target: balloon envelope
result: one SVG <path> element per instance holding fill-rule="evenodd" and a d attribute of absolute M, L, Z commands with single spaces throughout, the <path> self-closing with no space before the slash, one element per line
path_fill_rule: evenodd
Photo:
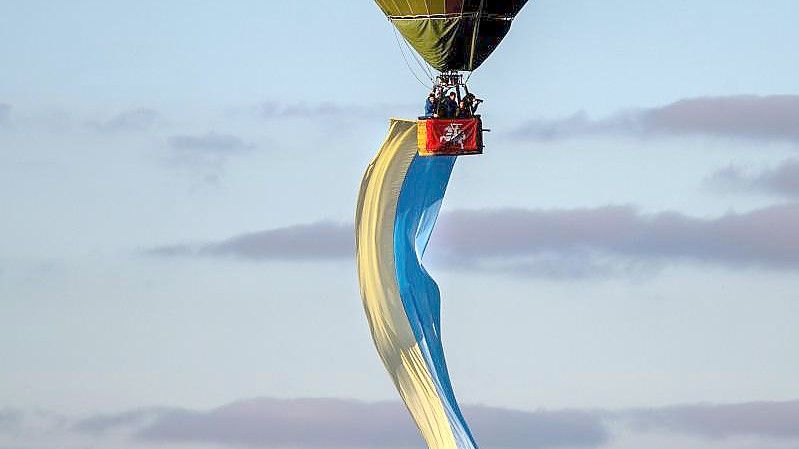
<path fill-rule="evenodd" d="M 378 5 L 410 45 L 434 68 L 440 71 L 461 70 L 473 70 L 480 66 L 496 48 L 508 32 L 512 21 L 528 0 L 375 0 Z"/>

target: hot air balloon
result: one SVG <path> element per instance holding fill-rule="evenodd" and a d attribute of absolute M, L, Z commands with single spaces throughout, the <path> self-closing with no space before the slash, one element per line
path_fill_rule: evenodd
<path fill-rule="evenodd" d="M 457 156 L 482 153 L 482 124 L 480 115 L 463 118 L 421 117 L 417 120 L 392 120 L 387 137 L 363 176 L 356 206 L 356 259 L 361 296 L 374 343 L 382 361 L 429 449 L 477 449 L 477 444 L 456 400 L 446 365 L 441 337 L 440 290 L 422 264 L 422 258 L 433 230 Z M 434 68 L 441 71 L 433 85 L 434 92 L 455 92 L 460 101 L 462 90 L 469 95 L 461 72 L 474 70 L 482 64 L 508 32 L 511 22 L 526 1 L 501 0 L 376 0 L 378 5 L 412 47 Z"/>

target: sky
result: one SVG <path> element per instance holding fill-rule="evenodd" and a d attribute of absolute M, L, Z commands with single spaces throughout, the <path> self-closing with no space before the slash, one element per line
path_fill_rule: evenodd
<path fill-rule="evenodd" d="M 0 449 L 99 448 L 402 448 L 423 446 L 373 348 L 360 300 L 353 257 L 354 206 L 361 175 L 385 136 L 389 118 L 418 116 L 427 91 L 407 68 L 391 27 L 373 2 L 64 1 L 0 0 L 0 427 Z M 425 263 L 443 291 L 443 338 L 453 383 L 478 440 L 484 447 L 537 448 L 796 449 L 799 445 L 799 325 L 799 85 L 796 80 L 799 7 L 789 0 L 677 0 L 662 2 L 536 0 L 525 7 L 502 45 L 470 80 L 488 129 L 485 155 L 458 160 Z"/>

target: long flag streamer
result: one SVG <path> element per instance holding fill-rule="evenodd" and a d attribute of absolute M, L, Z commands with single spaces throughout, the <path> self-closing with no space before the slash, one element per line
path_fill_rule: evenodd
<path fill-rule="evenodd" d="M 423 157 L 417 155 L 417 125 L 415 121 L 392 120 L 387 139 L 367 169 L 361 184 L 356 213 L 356 249 L 359 280 L 364 307 L 377 350 L 394 383 L 430 449 L 476 449 L 476 444 L 455 399 L 447 369 L 440 337 L 440 293 L 437 285 L 420 263 L 437 218 L 456 157 L 450 156 Z"/>

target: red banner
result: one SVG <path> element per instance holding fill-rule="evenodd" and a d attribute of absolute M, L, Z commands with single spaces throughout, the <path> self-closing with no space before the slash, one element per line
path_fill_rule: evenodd
<path fill-rule="evenodd" d="M 482 125 L 479 117 L 465 119 L 428 119 L 420 122 L 419 133 L 420 153 L 424 155 L 456 155 L 482 153 L 482 146 L 481 131 Z"/>

